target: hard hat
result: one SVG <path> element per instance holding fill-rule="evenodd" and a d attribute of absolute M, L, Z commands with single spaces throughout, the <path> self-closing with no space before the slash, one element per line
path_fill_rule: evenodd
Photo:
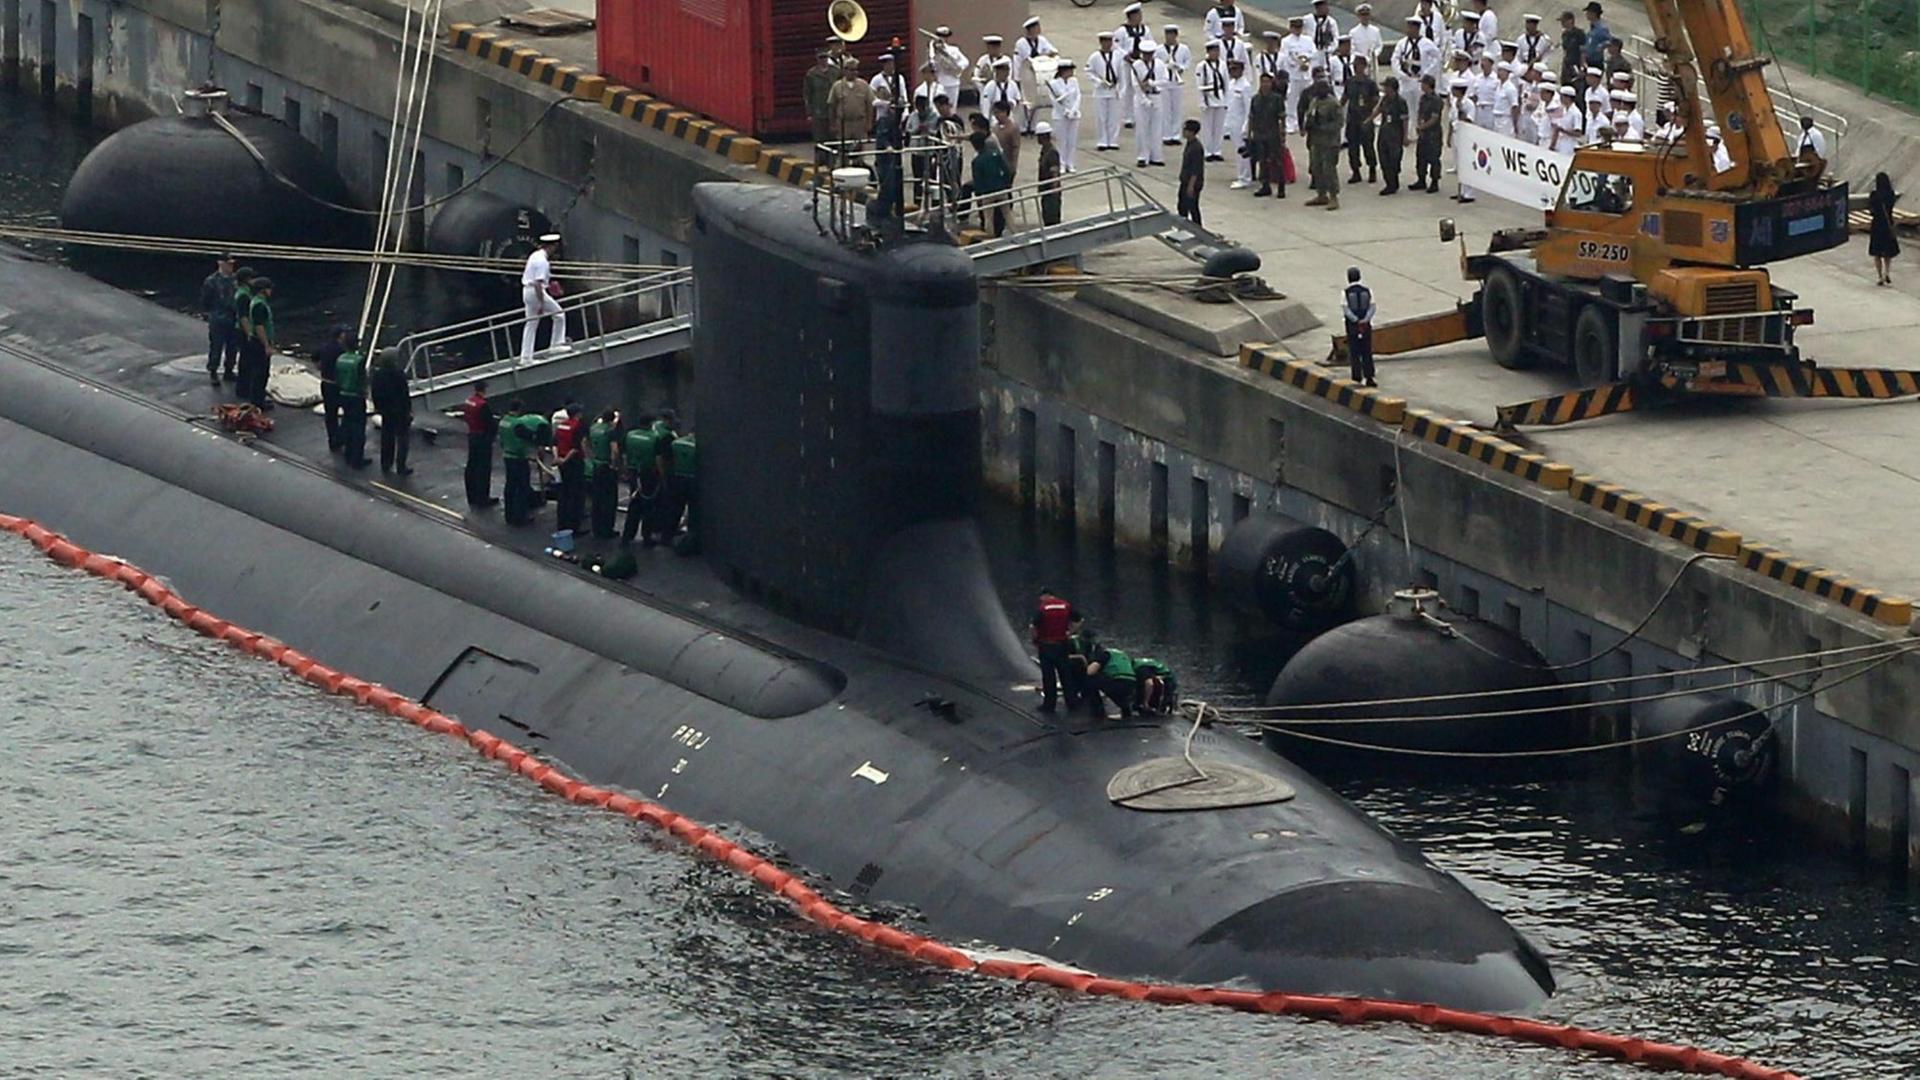
<path fill-rule="evenodd" d="M 1046 135 L 1050 135 L 1054 132 L 1050 122 L 1042 121 L 1035 124 L 1034 129 L 1035 136 Z"/>

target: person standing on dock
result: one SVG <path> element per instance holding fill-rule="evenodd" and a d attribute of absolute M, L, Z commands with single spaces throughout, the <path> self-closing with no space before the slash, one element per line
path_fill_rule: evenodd
<path fill-rule="evenodd" d="M 938 41 L 932 45 L 929 52 L 935 71 L 935 78 L 939 85 L 939 92 L 946 95 L 949 101 L 957 105 L 960 99 L 961 83 L 969 62 L 964 53 L 952 43 L 953 31 L 949 26 L 937 26 L 934 32 Z"/>
<path fill-rule="evenodd" d="M 1178 215 L 1198 226 L 1203 225 L 1199 198 L 1204 187 L 1206 154 L 1200 139 L 1201 126 L 1199 120 L 1187 119 L 1183 126 L 1184 144 L 1179 180 Z"/>
<path fill-rule="evenodd" d="M 1150 39 L 1142 39 L 1138 46 L 1138 58 L 1132 62 L 1130 84 L 1133 90 L 1132 113 L 1134 124 L 1134 141 L 1136 152 L 1136 167 L 1163 166 L 1163 145 L 1158 134 L 1159 102 L 1165 72 L 1159 60 L 1157 43 Z"/>
<path fill-rule="evenodd" d="M 1062 194 L 1060 188 L 1060 178 L 1062 170 L 1062 156 L 1055 146 L 1052 125 L 1045 120 L 1036 124 L 1036 137 L 1039 147 L 1037 179 L 1039 183 L 1039 200 L 1042 225 L 1058 225 L 1062 217 Z"/>
<path fill-rule="evenodd" d="M 1378 312 L 1371 291 L 1361 280 L 1361 271 L 1357 266 L 1347 269 L 1347 284 L 1342 297 L 1342 311 L 1345 328 L 1351 381 L 1370 387 L 1377 387 L 1372 346 L 1373 322 Z"/>
<path fill-rule="evenodd" d="M 1378 162 L 1384 183 L 1379 195 L 1391 195 L 1399 191 L 1401 169 L 1407 137 L 1409 110 L 1407 101 L 1400 93 L 1400 78 L 1389 75 L 1381 85 L 1381 95 L 1376 109 Z"/>
<path fill-rule="evenodd" d="M 1275 77 L 1262 72 L 1259 79 L 1259 91 L 1250 102 L 1246 130 L 1247 151 L 1260 181 L 1255 197 L 1273 196 L 1278 185 L 1278 198 L 1284 199 L 1286 180 L 1284 169 L 1284 128 L 1285 98 L 1275 84 Z"/>
<path fill-rule="evenodd" d="M 1122 99 L 1125 89 L 1126 59 L 1113 48 L 1113 33 L 1104 31 L 1098 35 L 1098 49 L 1088 57 L 1087 66 L 1093 89 L 1096 151 L 1118 150 L 1119 146 L 1119 133 L 1121 129 Z"/>
<path fill-rule="evenodd" d="M 803 101 L 810 124 L 810 133 L 814 144 L 816 164 L 824 163 L 827 152 L 823 145 L 832 139 L 828 97 L 833 86 L 840 76 L 840 68 L 829 49 L 821 48 L 816 52 L 816 62 L 804 76 Z"/>
<path fill-rule="evenodd" d="M 1064 683 L 1066 707 L 1070 710 L 1077 706 L 1079 697 L 1075 681 L 1068 671 L 1071 627 L 1076 618 L 1072 605 L 1048 587 L 1041 587 L 1032 626 L 1031 640 L 1035 647 L 1042 680 L 1042 695 L 1041 712 L 1055 712 L 1060 689 Z"/>
<path fill-rule="evenodd" d="M 1303 104 L 1301 119 L 1309 147 L 1310 170 L 1315 197 L 1307 202 L 1306 206 L 1321 206 L 1330 211 L 1339 210 L 1339 151 L 1346 124 L 1345 108 L 1334 95 L 1323 70 L 1316 69 L 1311 94 Z"/>
<path fill-rule="evenodd" d="M 202 281 L 200 303 L 208 325 L 208 354 L 207 371 L 212 385 L 219 386 L 222 382 L 223 360 L 225 377 L 230 380 L 236 375 L 239 346 L 234 305 L 237 284 L 235 259 L 229 253 L 217 256 L 215 270 Z"/>
<path fill-rule="evenodd" d="M 585 469 L 590 502 L 590 519 L 592 535 L 598 539 L 613 539 L 617 534 L 619 445 L 622 434 L 618 410 L 608 406 L 588 428 L 585 434 Z"/>
<path fill-rule="evenodd" d="M 369 382 L 373 408 L 381 419 L 380 452 L 382 473 L 396 473 L 402 476 L 411 475 L 413 471 L 408 464 L 412 421 L 411 399 L 407 375 L 400 362 L 397 348 L 389 348 L 379 352 Z"/>
<path fill-rule="evenodd" d="M 273 352 L 275 332 L 271 302 L 274 286 L 270 278 L 256 277 L 252 284 L 248 316 L 249 338 L 240 355 L 240 375 L 236 392 L 241 399 L 263 410 L 274 407 L 267 397 L 268 372 Z"/>
<path fill-rule="evenodd" d="M 1421 89 L 1416 120 L 1416 181 L 1410 186 L 1412 190 L 1438 193 L 1441 173 L 1442 127 L 1447 104 L 1437 90 L 1435 77 L 1428 75 L 1420 78 Z"/>
<path fill-rule="evenodd" d="M 1155 123 L 1165 146 L 1178 146 L 1182 144 L 1182 137 L 1186 79 L 1193 66 L 1191 48 L 1179 40 L 1179 27 L 1168 23 L 1163 29 L 1164 38 L 1159 51 L 1165 76 L 1159 103 L 1159 116 Z"/>
<path fill-rule="evenodd" d="M 1367 183 L 1377 182 L 1378 173 L 1375 121 L 1382 93 L 1372 76 L 1372 63 L 1364 57 L 1356 57 L 1352 62 L 1352 73 L 1346 81 L 1342 94 L 1345 107 L 1345 135 L 1349 168 L 1349 184 L 1361 184 L 1360 169 L 1363 158 L 1367 167 Z"/>
<path fill-rule="evenodd" d="M 467 501 L 472 508 L 483 509 L 496 505 L 499 500 L 490 495 L 492 458 L 498 427 L 498 419 L 487 397 L 485 380 L 478 380 L 462 408 L 462 417 L 467 434 L 468 453 L 464 476 Z"/>
<path fill-rule="evenodd" d="M 1058 55 L 1051 43 L 1041 32 L 1041 20 L 1036 16 L 1027 18 L 1023 25 L 1023 36 L 1015 43 L 1013 76 L 1020 89 L 1022 133 L 1030 135 L 1043 107 L 1041 92 L 1043 82 L 1034 62 L 1044 56 Z"/>
<path fill-rule="evenodd" d="M 335 363 L 337 391 L 341 411 L 340 430 L 342 449 L 346 464 L 353 469 L 365 468 L 368 463 L 365 454 L 367 412 L 365 391 L 366 383 L 365 359 L 350 335 Z"/>
<path fill-rule="evenodd" d="M 1047 82 L 1049 97 L 1052 103 L 1053 128 L 1060 155 L 1062 171 L 1069 174 L 1074 172 L 1079 127 L 1082 119 L 1082 93 L 1076 73 L 1076 65 L 1070 58 L 1061 58 L 1055 76 Z"/>
<path fill-rule="evenodd" d="M 561 236 L 551 233 L 540 236 L 538 245 L 528 258 L 522 277 L 523 301 L 527 320 L 522 334 L 521 363 L 530 362 L 534 356 L 539 324 L 543 318 L 550 321 L 550 349 L 564 349 L 568 347 L 565 316 L 554 294 L 557 290 L 551 268 L 551 255 L 561 244 Z"/>
<path fill-rule="evenodd" d="M 1891 286 L 1891 262 L 1900 255 L 1900 246 L 1894 223 L 1894 210 L 1898 195 L 1887 172 L 1877 172 L 1868 201 L 1870 219 L 1869 238 L 1869 253 L 1874 263 L 1878 286 Z"/>

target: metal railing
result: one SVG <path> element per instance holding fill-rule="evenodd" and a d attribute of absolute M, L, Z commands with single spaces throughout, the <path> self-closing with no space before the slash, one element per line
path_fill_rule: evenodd
<path fill-rule="evenodd" d="M 521 354 L 521 335 L 529 318 L 522 307 L 408 335 L 396 345 L 416 395 L 433 393 L 439 383 L 458 380 L 462 371 L 481 366 L 510 372 L 552 359 L 552 350 L 536 352 L 530 360 Z M 563 298 L 558 306 L 570 325 L 578 325 L 585 334 L 570 345 L 570 352 L 598 350 L 604 354 L 626 330 L 637 330 L 667 320 L 685 320 L 693 311 L 693 277 L 690 267 L 649 274 Z"/>
<path fill-rule="evenodd" d="M 1769 77 L 1766 85 L 1774 104 L 1776 120 L 1792 120 L 1791 126 L 1782 122 L 1781 127 L 1791 141 L 1797 141 L 1800 117 L 1811 117 L 1828 138 L 1828 159 L 1836 158 L 1850 124 L 1847 117 L 1797 97 Z M 1670 79 L 1663 56 L 1657 51 L 1653 39 L 1633 33 L 1622 53 L 1636 66 L 1636 91 L 1643 104 L 1660 100 L 1660 92 Z M 1701 116 L 1709 118 L 1713 117 L 1713 104 L 1705 88 L 1707 73 L 1703 70 L 1698 84 Z"/>

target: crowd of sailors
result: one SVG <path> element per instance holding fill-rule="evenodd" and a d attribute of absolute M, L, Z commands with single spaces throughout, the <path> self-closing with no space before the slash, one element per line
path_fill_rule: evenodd
<path fill-rule="evenodd" d="M 1234 0 L 1222 0 L 1207 12 L 1197 40 L 1176 23 L 1151 32 L 1138 2 L 1127 5 L 1122 25 L 1098 33 L 1083 64 L 1054 46 L 1038 17 L 1028 18 L 1009 49 L 1002 34 L 985 35 L 979 56 L 968 57 L 945 26 L 931 31 L 928 57 L 915 76 L 904 69 L 913 54 L 903 46 L 879 58 L 879 72 L 865 72 L 839 39 L 829 39 L 807 75 L 804 97 L 823 161 L 858 159 L 863 151 L 915 148 L 909 171 L 876 154 L 883 208 L 925 199 L 927 156 L 945 156 L 954 195 L 978 201 L 982 227 L 996 236 L 1007 227 L 1000 194 L 1019 184 L 1038 183 L 1042 225 L 1059 220 L 1059 197 L 1046 195 L 1080 165 L 1081 148 L 1119 152 L 1127 130 L 1137 168 L 1165 167 L 1169 148 L 1180 148 L 1182 212 L 1197 222 L 1208 162 L 1236 161 L 1231 187 L 1281 199 L 1296 178 L 1295 141 L 1304 149 L 1310 206 L 1339 209 L 1343 152 L 1346 184 L 1378 184 L 1381 196 L 1401 191 L 1406 149 L 1414 148 L 1412 191 L 1439 192 L 1447 147 L 1459 125 L 1478 125 L 1558 153 L 1598 144 L 1670 144 L 1684 137 L 1673 109 L 1660 102 L 1648 113 L 1634 90 L 1635 73 L 1598 0 L 1558 14 L 1556 31 L 1530 12 L 1506 38 L 1487 0 L 1467 0 L 1451 27 L 1432 0 L 1421 0 L 1395 38 L 1373 21 L 1371 4 L 1358 4 L 1355 25 L 1343 27 L 1325 0 L 1290 18 L 1288 32 L 1251 33 Z M 1799 148 L 1826 157 L 1825 135 L 1803 120 Z M 1718 170 L 1732 167 L 1716 126 L 1703 133 Z M 1462 202 L 1475 199 L 1470 186 L 1454 193 Z"/>

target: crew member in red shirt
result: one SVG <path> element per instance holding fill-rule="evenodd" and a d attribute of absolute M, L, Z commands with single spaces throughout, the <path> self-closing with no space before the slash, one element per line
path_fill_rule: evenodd
<path fill-rule="evenodd" d="M 473 391 L 462 407 L 468 442 L 468 456 L 465 471 L 466 496 L 470 506 L 482 509 L 496 505 L 499 500 L 490 495 L 492 456 L 499 422 L 486 396 L 486 381 L 475 382 Z"/>
<path fill-rule="evenodd" d="M 583 405 L 569 402 L 554 429 L 554 450 L 559 472 L 559 489 L 557 501 L 557 529 L 578 532 L 585 516 L 586 502 L 585 459 L 583 444 L 586 424 Z"/>
<path fill-rule="evenodd" d="M 1069 651 L 1070 625 L 1075 617 L 1072 605 L 1048 588 L 1041 588 L 1032 625 L 1032 641 L 1036 648 L 1042 679 L 1043 702 L 1040 707 L 1042 711 L 1051 712 L 1055 710 L 1061 682 L 1065 681 L 1066 704 L 1070 710 L 1076 706 L 1077 700 L 1073 681 L 1067 670 Z"/>

